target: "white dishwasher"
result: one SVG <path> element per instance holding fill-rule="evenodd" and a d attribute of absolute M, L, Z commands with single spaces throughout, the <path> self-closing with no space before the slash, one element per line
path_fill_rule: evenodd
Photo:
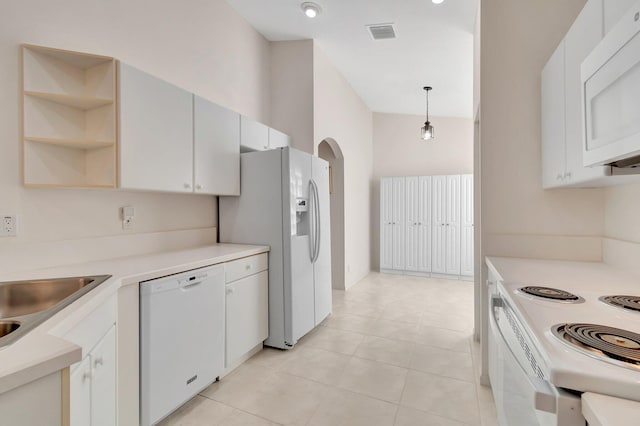
<path fill-rule="evenodd" d="M 224 369 L 225 332 L 225 280 L 224 265 L 218 265 L 190 271 L 140 283 L 140 392 L 141 426 L 149 426 L 157 423 L 217 379 Z"/>

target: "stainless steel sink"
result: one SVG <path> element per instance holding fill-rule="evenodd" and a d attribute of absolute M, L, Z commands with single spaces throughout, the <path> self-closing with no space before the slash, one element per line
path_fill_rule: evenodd
<path fill-rule="evenodd" d="M 0 337 L 3 337 L 8 335 L 16 330 L 20 327 L 20 323 L 16 321 L 0 321 Z"/>
<path fill-rule="evenodd" d="M 44 321 L 111 277 L 110 275 L 75 277 L 5 282 L 0 282 L 0 346 L 5 346 L 17 340 L 33 328 Z"/>

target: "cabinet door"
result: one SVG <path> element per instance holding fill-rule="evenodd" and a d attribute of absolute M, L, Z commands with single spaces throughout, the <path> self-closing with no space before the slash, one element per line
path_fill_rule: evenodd
<path fill-rule="evenodd" d="M 431 207 L 432 201 L 431 192 L 432 182 L 431 177 L 420 177 L 418 185 L 418 262 L 418 271 L 423 272 L 431 272 L 431 232 L 432 228 L 431 219 L 432 211 Z"/>
<path fill-rule="evenodd" d="M 604 34 L 608 33 L 620 20 L 629 9 L 635 4 L 637 0 L 604 0 Z M 590 0 L 586 3 L 592 2 Z"/>
<path fill-rule="evenodd" d="M 454 175 L 452 176 L 447 176 L 446 189 L 446 207 L 445 244 L 446 248 L 445 257 L 446 273 L 453 275 L 460 275 L 460 175 Z"/>
<path fill-rule="evenodd" d="M 130 189 L 154 190 L 176 192 L 193 192 L 193 98 L 191 93 L 123 63 L 119 63 L 119 127 L 120 187 Z"/>
<path fill-rule="evenodd" d="M 269 149 L 269 127 L 246 116 L 241 116 L 240 139 L 241 150 L 246 151 L 260 151 Z"/>
<path fill-rule="evenodd" d="M 86 356 L 80 363 L 76 369 L 70 374 L 70 426 L 86 426 L 91 425 L 91 377 L 92 373 L 91 356 Z"/>
<path fill-rule="evenodd" d="M 474 257 L 473 253 L 474 245 L 474 225 L 473 186 L 473 175 L 461 175 L 461 230 L 460 265 L 461 275 L 470 276 L 474 276 Z"/>
<path fill-rule="evenodd" d="M 560 186 L 564 178 L 566 160 L 565 143 L 565 74 L 564 70 L 565 54 L 565 44 L 563 40 L 544 67 L 541 77 L 541 98 L 542 168 L 543 188 L 549 188 Z"/>
<path fill-rule="evenodd" d="M 432 263 L 432 272 L 439 273 L 446 273 L 445 262 L 445 220 L 446 180 L 446 176 L 433 176 L 432 179 Z"/>
<path fill-rule="evenodd" d="M 194 184 L 196 193 L 219 195 L 240 195 L 240 115 L 205 99 L 194 95 Z"/>
<path fill-rule="evenodd" d="M 583 167 L 584 126 L 582 100 L 581 64 L 603 37 L 603 21 L 602 0 L 589 0 L 571 27 L 565 38 L 565 97 L 566 171 L 564 177 L 564 184 L 573 184 L 604 176 L 606 168 L 602 166 L 594 167 Z"/>
<path fill-rule="evenodd" d="M 380 182 L 380 269 L 393 269 L 393 192 L 393 182 L 392 178 L 382 178 Z"/>
<path fill-rule="evenodd" d="M 92 373 L 91 390 L 91 426 L 116 426 L 116 338 L 115 325 L 108 332 L 91 352 Z"/>
<path fill-rule="evenodd" d="M 402 270 L 405 268 L 405 187 L 405 178 L 401 177 L 393 178 L 393 233 L 392 237 L 393 241 L 392 247 L 393 269 Z"/>
<path fill-rule="evenodd" d="M 269 127 L 268 132 L 269 144 L 268 142 L 269 149 L 281 148 L 282 147 L 287 147 L 291 145 L 291 138 L 290 136 L 275 129 Z"/>
<path fill-rule="evenodd" d="M 406 213 L 405 234 L 406 238 L 405 251 L 405 270 L 414 271 L 418 271 L 419 239 L 420 193 L 419 192 L 419 177 L 405 177 L 406 201 Z"/>
<path fill-rule="evenodd" d="M 226 366 L 232 365 L 243 355 L 266 339 L 268 335 L 268 271 L 264 271 L 226 285 Z"/>

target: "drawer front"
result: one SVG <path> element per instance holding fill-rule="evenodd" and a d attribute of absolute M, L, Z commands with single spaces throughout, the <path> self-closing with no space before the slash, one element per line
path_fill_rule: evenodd
<path fill-rule="evenodd" d="M 114 293 L 109 299 L 63 336 L 64 339 L 74 343 L 82 347 L 82 357 L 86 356 L 91 350 L 110 329 L 116 321 L 116 296 Z"/>
<path fill-rule="evenodd" d="M 248 257 L 225 263 L 226 284 L 268 269 L 268 257 L 266 252 L 262 254 Z"/>

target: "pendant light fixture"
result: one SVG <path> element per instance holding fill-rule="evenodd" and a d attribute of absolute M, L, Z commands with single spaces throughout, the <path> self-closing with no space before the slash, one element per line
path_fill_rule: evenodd
<path fill-rule="evenodd" d="M 431 124 L 429 120 L 429 109 L 428 96 L 430 89 L 431 91 L 433 87 L 427 86 L 423 88 L 426 92 L 426 120 L 424 125 L 421 130 L 421 138 L 424 140 L 429 140 L 434 139 L 434 128 Z"/>

